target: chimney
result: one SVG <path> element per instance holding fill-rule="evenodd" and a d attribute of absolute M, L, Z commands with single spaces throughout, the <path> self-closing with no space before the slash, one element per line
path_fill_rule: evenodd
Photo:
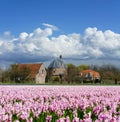
<path fill-rule="evenodd" d="M 62 55 L 60 55 L 59 58 L 62 59 Z"/>

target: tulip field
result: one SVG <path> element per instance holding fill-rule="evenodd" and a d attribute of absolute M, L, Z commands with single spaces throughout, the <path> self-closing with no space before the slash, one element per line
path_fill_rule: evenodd
<path fill-rule="evenodd" d="M 17 85 L 18 86 L 1 85 L 0 88 L 0 122 L 120 122 L 120 87 L 118 86 L 54 86 L 36 85 L 30 86 L 25 85 L 21 86 Z"/>

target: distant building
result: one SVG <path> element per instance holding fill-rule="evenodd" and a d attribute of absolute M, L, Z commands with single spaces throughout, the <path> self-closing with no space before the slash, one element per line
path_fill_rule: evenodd
<path fill-rule="evenodd" d="M 30 77 L 28 78 L 35 80 L 35 83 L 38 84 L 44 84 L 45 82 L 46 75 L 46 71 L 44 66 L 43 63 L 39 63 L 41 64 L 18 64 L 18 69 L 19 75 L 18 80 L 22 80 L 22 76 L 23 78 L 22 74 L 19 73 L 23 73 L 20 71 L 24 70 L 25 71 L 25 68 L 28 69 L 30 70 L 25 72 L 29 72 L 28 73 L 28 76 L 26 77 Z"/>
<path fill-rule="evenodd" d="M 100 76 L 99 72 L 94 71 L 94 70 L 89 69 L 87 70 L 83 70 L 81 73 L 81 77 L 82 77 L 84 82 L 86 82 L 91 81 L 95 83 L 100 82 L 101 77 Z"/>
<path fill-rule="evenodd" d="M 61 79 L 64 78 L 67 72 L 67 66 L 65 65 L 61 55 L 60 56 L 59 58 L 55 58 L 50 64 L 48 67 L 48 71 L 50 72 L 52 76 L 59 76 Z"/>

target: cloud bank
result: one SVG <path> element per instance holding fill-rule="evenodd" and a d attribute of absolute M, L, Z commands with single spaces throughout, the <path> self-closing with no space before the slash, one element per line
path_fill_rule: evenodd
<path fill-rule="evenodd" d="M 34 30 L 34 31 L 30 33 L 24 32 L 20 33 L 18 37 L 13 36 L 10 32 L 4 32 L 4 33 L 0 38 L 0 61 L 15 62 L 17 62 L 16 61 L 21 63 L 26 62 L 39 62 L 48 60 L 49 58 L 59 56 L 61 53 L 65 58 L 80 59 L 86 60 L 89 59 L 112 59 L 119 60 L 120 58 L 120 34 L 114 32 L 110 30 L 102 31 L 97 29 L 96 27 L 94 28 L 89 27 L 85 29 L 84 33 L 82 35 L 78 33 L 73 33 L 66 35 L 67 34 L 56 36 L 58 37 L 54 37 L 54 31 L 59 30 L 56 26 L 48 24 L 42 23 L 45 27 L 44 29 L 38 28 Z"/>

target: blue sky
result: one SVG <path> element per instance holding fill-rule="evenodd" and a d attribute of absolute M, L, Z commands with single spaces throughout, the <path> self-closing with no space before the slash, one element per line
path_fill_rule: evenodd
<path fill-rule="evenodd" d="M 59 55 L 62 54 L 66 61 L 67 62 L 77 62 L 77 64 L 81 63 L 94 63 L 94 64 L 107 62 L 107 61 L 114 64 L 119 63 L 120 51 L 120 12 L 120 0 L 1 0 L 0 3 L 0 62 L 1 64 L 18 62 L 22 63 L 29 62 L 46 62 Z"/>
<path fill-rule="evenodd" d="M 21 32 L 25 31 L 30 32 L 34 29 L 41 26 L 42 23 L 48 23 L 56 26 L 60 28 L 62 32 L 67 33 L 79 32 L 82 33 L 86 27 L 96 27 L 103 31 L 107 29 L 110 29 L 115 32 L 120 32 L 120 25 L 119 20 L 120 22 L 120 16 L 119 12 L 120 8 L 119 9 L 120 1 L 118 0 L 68 0 L 1 0 L 0 3 L 0 15 L 1 15 L 0 19 L 1 29 L 1 33 L 7 30 L 12 31 L 13 34 L 18 34 Z"/>

